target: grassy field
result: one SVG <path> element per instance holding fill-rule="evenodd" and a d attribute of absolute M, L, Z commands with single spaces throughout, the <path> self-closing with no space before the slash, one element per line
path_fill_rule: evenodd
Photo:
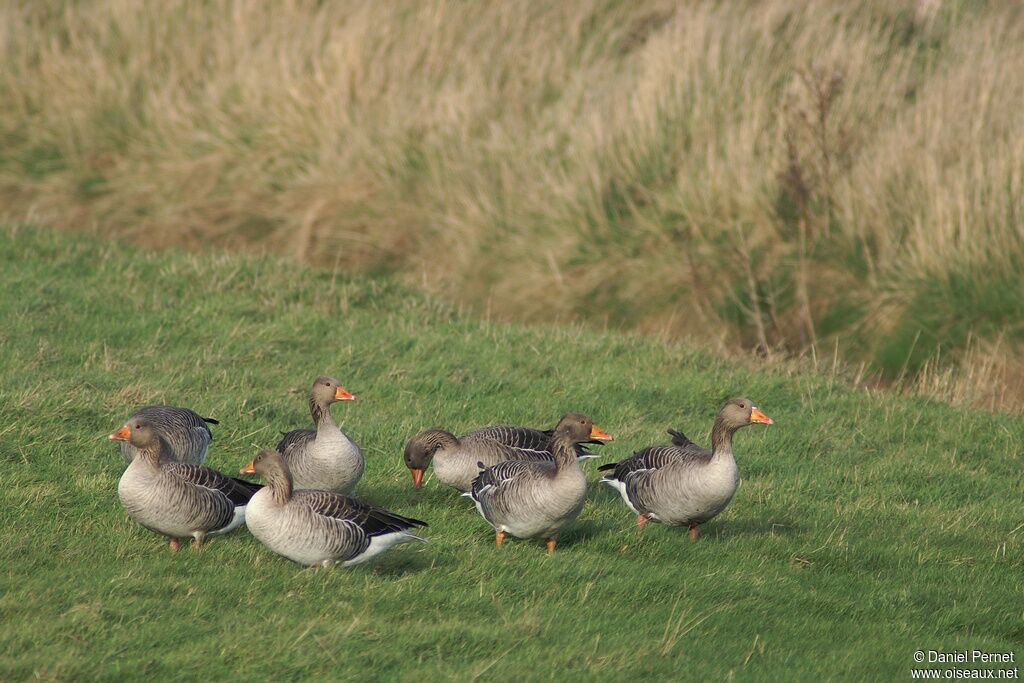
<path fill-rule="evenodd" d="M 477 322 L 385 279 L 352 279 L 271 259 L 150 252 L 130 242 L 106 243 L 55 232 L 8 228 L 0 231 L 0 520 L 6 531 L 0 544 L 0 680 L 336 678 L 408 680 L 791 680 L 907 678 L 914 650 L 968 648 L 1024 653 L 1024 595 L 1021 457 L 1024 423 L 1019 417 L 955 409 L 927 399 L 866 394 L 810 375 L 750 371 L 678 345 L 569 327 L 529 327 Z M 334 372 L 360 401 L 335 407 L 335 415 L 365 449 L 369 466 L 358 492 L 368 499 L 430 522 L 429 544 L 401 547 L 374 564 L 338 571 L 307 571 L 270 553 L 243 530 L 197 551 L 170 555 L 163 541 L 129 521 L 115 497 L 123 462 L 106 436 L 139 404 L 157 401 L 188 405 L 220 419 L 208 464 L 232 472 L 285 429 L 306 423 L 305 393 L 313 376 Z M 457 431 L 497 421 L 550 426 L 566 410 L 584 411 L 617 437 L 600 461 L 617 460 L 675 427 L 704 442 L 720 401 L 736 393 L 752 396 L 777 425 L 743 430 L 736 440 L 743 484 L 732 504 L 695 545 L 677 530 L 655 526 L 640 532 L 612 491 L 594 486 L 578 523 L 549 558 L 540 543 L 514 542 L 497 551 L 491 533 L 466 500 L 432 480 L 413 492 L 400 453 L 407 437 L 437 424 Z"/>
<path fill-rule="evenodd" d="M 834 356 L 885 383 L 901 380 L 954 403 L 1024 409 L 1024 173 L 1024 12 L 1019 3 L 961 0 L 763 1 L 579 0 L 572 2 L 248 2 L 13 0 L 0 4 L 0 221 L 41 223 L 122 236 L 150 245 L 222 245 L 285 254 L 297 261 L 392 277 L 461 306 L 505 320 L 585 321 L 743 353 Z"/>

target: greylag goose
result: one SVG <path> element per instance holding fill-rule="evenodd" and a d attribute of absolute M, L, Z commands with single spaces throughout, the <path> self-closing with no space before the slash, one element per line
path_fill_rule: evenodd
<path fill-rule="evenodd" d="M 468 491 L 479 472 L 478 462 L 490 466 L 506 460 L 535 460 L 553 462 L 550 446 L 554 430 L 539 430 L 527 427 L 504 425 L 496 425 L 482 428 L 459 437 L 444 430 L 434 429 L 421 432 L 409 440 L 405 448 L 404 460 L 411 473 L 414 488 L 420 488 L 427 467 L 433 462 L 436 476 L 441 482 L 464 492 Z M 588 438 L 584 443 L 574 445 L 575 454 L 580 460 L 595 457 L 584 444 L 602 444 L 601 440 Z"/>
<path fill-rule="evenodd" d="M 144 419 L 133 419 L 110 435 L 110 439 L 130 443 L 136 448 L 136 455 L 120 479 L 118 489 L 119 497 L 129 516 L 145 528 L 168 537 L 172 553 L 180 548 L 179 539 L 193 537 L 195 549 L 201 547 L 207 535 L 229 532 L 244 523 L 247 504 L 260 485 L 231 478 L 213 469 L 200 465 L 173 462 L 166 458 L 170 447 L 154 426 Z"/>
<path fill-rule="evenodd" d="M 267 482 L 266 487 L 254 495 L 247 508 L 247 525 L 251 533 L 271 550 L 300 564 L 329 566 L 337 563 L 352 565 L 368 560 L 397 544 L 422 539 L 409 532 L 410 528 L 427 526 L 426 522 L 402 516 L 344 495 L 320 490 L 293 490 L 292 478 L 286 463 L 277 451 L 265 450 L 239 471 L 244 474 L 261 474 Z"/>
<path fill-rule="evenodd" d="M 481 472 L 473 482 L 469 494 L 480 513 L 495 529 L 497 547 L 502 545 L 507 534 L 520 538 L 542 537 L 547 539 L 547 552 L 554 553 L 560 531 L 573 522 L 580 512 L 586 496 L 587 482 L 578 462 L 575 445 L 590 439 L 608 441 L 613 438 L 594 424 L 589 417 L 577 414 L 567 414 L 558 424 L 551 440 L 554 461 L 507 460 L 490 467 L 480 464 Z"/>
<path fill-rule="evenodd" d="M 213 435 L 208 424 L 220 424 L 217 420 L 202 416 L 187 408 L 162 405 L 154 405 L 141 408 L 126 421 L 146 420 L 165 441 L 169 448 L 167 455 L 172 461 L 198 465 L 204 463 Z M 138 450 L 128 441 L 121 441 L 120 448 L 122 455 L 127 463 L 131 463 Z"/>
<path fill-rule="evenodd" d="M 609 472 L 601 480 L 618 490 L 627 506 L 638 515 L 637 526 L 644 527 L 650 519 L 667 524 L 688 526 L 691 540 L 696 541 L 699 536 L 700 525 L 719 514 L 729 503 L 739 485 L 739 475 L 732 449 L 733 434 L 739 429 L 750 424 L 772 425 L 773 421 L 746 398 L 736 398 L 727 402 L 716 417 L 712 431 L 712 450 L 701 448 L 680 432 L 669 430 L 673 444 L 647 447 L 625 460 L 600 466 L 599 471 Z"/>
<path fill-rule="evenodd" d="M 347 494 L 361 478 L 364 468 L 364 460 L 360 448 L 337 426 L 330 412 L 330 406 L 337 401 L 353 401 L 355 397 L 339 385 L 338 381 L 332 377 L 320 376 L 313 382 L 309 399 L 309 408 L 316 428 L 295 430 L 285 433 L 277 446 L 277 451 L 282 455 L 290 470 L 295 488 L 325 490 Z"/>

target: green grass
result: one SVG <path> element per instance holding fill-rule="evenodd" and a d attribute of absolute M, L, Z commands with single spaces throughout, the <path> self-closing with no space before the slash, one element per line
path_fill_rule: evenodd
<path fill-rule="evenodd" d="M 133 245 L 21 228 L 0 230 L 0 523 L 0 679 L 275 679 L 524 680 L 907 678 L 916 649 L 1024 651 L 1020 461 L 1024 422 L 1018 417 L 954 409 L 930 400 L 857 392 L 813 376 L 752 372 L 686 348 L 569 327 L 518 327 L 471 320 L 384 279 L 354 279 L 265 259 L 149 252 Z M 243 530 L 172 557 L 162 540 L 129 521 L 115 497 L 123 462 L 106 436 L 138 405 L 155 401 L 187 405 L 220 419 L 208 464 L 233 472 L 286 429 L 307 423 L 305 393 L 313 376 L 334 373 L 360 400 L 333 411 L 368 454 L 367 472 L 357 491 L 367 499 L 430 522 L 429 544 L 398 548 L 374 564 L 337 571 L 307 571 L 265 549 Z M 498 421 L 550 426 L 566 410 L 585 411 L 618 439 L 601 450 L 604 461 L 621 458 L 677 426 L 703 442 L 720 401 L 733 394 L 749 394 L 777 423 L 740 432 L 736 445 L 743 483 L 730 507 L 691 545 L 680 531 L 655 525 L 640 533 L 614 492 L 594 486 L 579 521 L 550 558 L 538 542 L 514 542 L 497 551 L 491 533 L 466 500 L 432 480 L 415 492 L 399 456 L 407 437 L 436 424 L 458 431 Z"/>

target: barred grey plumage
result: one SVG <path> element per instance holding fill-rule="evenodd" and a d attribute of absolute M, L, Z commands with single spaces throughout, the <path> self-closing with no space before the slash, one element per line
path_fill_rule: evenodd
<path fill-rule="evenodd" d="M 342 494 L 319 490 L 293 490 L 293 482 L 287 464 L 276 451 L 266 450 L 241 471 L 259 473 L 266 479 L 267 487 L 254 496 L 247 509 L 247 524 L 252 534 L 274 552 L 304 565 L 354 564 L 365 561 L 396 544 L 421 539 L 408 531 L 415 527 L 427 527 L 425 522 L 400 515 Z"/>
<path fill-rule="evenodd" d="M 164 405 L 150 405 L 139 409 L 127 421 L 139 419 L 147 421 L 165 441 L 168 447 L 166 456 L 170 461 L 194 464 L 203 464 L 214 435 L 207 424 L 220 424 L 217 420 L 201 416 L 191 409 Z M 138 451 L 130 442 L 121 442 L 120 447 L 122 455 L 127 463 L 131 463 Z"/>
<path fill-rule="evenodd" d="M 487 467 L 483 463 L 479 464 L 481 471 L 472 483 L 469 495 L 480 513 L 495 528 L 497 544 L 501 544 L 506 533 L 521 538 L 542 537 L 548 539 L 549 552 L 553 551 L 560 532 L 574 521 L 582 508 L 586 496 L 587 482 L 579 465 L 574 445 L 592 437 L 610 438 L 594 425 L 588 416 L 569 414 L 562 418 L 554 433 L 551 443 L 554 461 L 535 461 L 509 460 Z"/>
<path fill-rule="evenodd" d="M 138 453 L 120 479 L 118 489 L 119 498 L 129 515 L 142 526 L 171 539 L 172 549 L 177 549 L 177 539 L 192 537 L 200 546 L 207 535 L 231 531 L 244 523 L 246 503 L 261 486 L 231 478 L 205 466 L 173 462 L 168 457 L 169 446 L 152 424 L 142 418 L 135 418 L 111 437 L 129 440 Z"/>
<path fill-rule="evenodd" d="M 552 430 L 543 431 L 526 427 L 506 425 L 496 425 L 482 428 L 458 437 L 444 430 L 434 429 L 421 432 L 407 442 L 404 457 L 407 467 L 413 471 L 414 486 L 428 466 L 433 462 L 435 475 L 443 483 L 464 492 L 469 490 L 473 480 L 479 472 L 477 462 L 489 467 L 507 460 L 518 460 L 554 462 L 551 449 Z M 574 444 L 572 448 L 579 460 L 596 457 L 581 444 Z M 598 444 L 602 441 L 587 437 L 584 443 Z"/>
<path fill-rule="evenodd" d="M 699 525 L 716 516 L 728 505 L 739 484 L 738 470 L 732 451 L 733 434 L 739 429 L 753 423 L 772 424 L 771 420 L 753 405 L 749 399 L 739 398 L 728 401 L 716 417 L 712 431 L 713 450 L 702 449 L 679 432 L 668 430 L 673 437 L 672 444 L 647 447 L 621 462 L 602 465 L 598 470 L 608 472 L 601 481 L 618 490 L 627 506 L 638 515 L 638 523 L 641 527 L 650 519 L 673 525 L 688 525 L 691 529 L 691 537 L 695 539 L 699 533 Z"/>
<path fill-rule="evenodd" d="M 550 454 L 551 450 L 550 443 L 554 429 L 540 430 L 527 427 L 507 425 L 495 425 L 478 429 L 465 435 L 460 438 L 484 438 L 491 439 L 515 448 L 540 451 Z M 574 449 L 578 457 L 582 458 L 595 457 L 584 444 L 602 445 L 602 441 L 589 439 L 583 443 L 574 445 Z"/>

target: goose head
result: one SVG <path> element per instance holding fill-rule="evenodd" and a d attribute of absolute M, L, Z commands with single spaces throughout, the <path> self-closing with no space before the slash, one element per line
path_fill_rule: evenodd
<path fill-rule="evenodd" d="M 355 396 L 342 387 L 335 378 L 327 376 L 320 376 L 314 382 L 312 387 L 310 396 L 311 402 L 321 407 L 325 407 L 337 401 L 351 401 L 355 400 Z"/>
<path fill-rule="evenodd" d="M 271 449 L 264 449 L 252 460 L 239 470 L 239 474 L 256 474 L 262 476 L 267 483 L 275 500 L 279 503 L 286 503 L 291 496 L 293 487 L 292 477 L 286 463 L 278 451 Z"/>
<path fill-rule="evenodd" d="M 613 437 L 595 424 L 588 416 L 577 413 L 568 413 L 562 417 L 554 431 L 553 438 L 562 439 L 573 444 L 581 443 L 592 440 L 596 440 L 605 442 L 612 441 Z"/>
<path fill-rule="evenodd" d="M 440 429 L 432 429 L 421 432 L 408 441 L 404 453 L 404 461 L 411 474 L 414 488 L 420 488 L 426 468 L 430 465 L 435 453 L 443 447 L 456 443 L 457 439 L 450 433 Z"/>
<path fill-rule="evenodd" d="M 762 424 L 769 425 L 773 424 L 773 420 L 755 406 L 749 398 L 740 397 L 729 400 L 720 411 L 718 418 L 726 428 L 732 431 L 753 424 Z"/>
<path fill-rule="evenodd" d="M 126 423 L 120 428 L 108 436 L 111 440 L 127 442 L 136 448 L 141 453 L 143 458 L 155 463 L 159 462 L 164 450 L 164 443 L 154 427 L 149 421 L 143 418 L 136 418 Z"/>
<path fill-rule="evenodd" d="M 157 445 L 159 439 L 153 427 L 147 420 L 141 419 L 137 419 L 128 422 L 115 432 L 109 435 L 109 439 L 117 441 L 128 442 L 132 445 L 141 450 L 147 449 Z"/>
<path fill-rule="evenodd" d="M 287 465 L 279 453 L 273 449 L 264 449 L 251 461 L 239 470 L 239 474 L 257 474 L 271 479 L 275 476 L 284 476 L 289 474 Z"/>

